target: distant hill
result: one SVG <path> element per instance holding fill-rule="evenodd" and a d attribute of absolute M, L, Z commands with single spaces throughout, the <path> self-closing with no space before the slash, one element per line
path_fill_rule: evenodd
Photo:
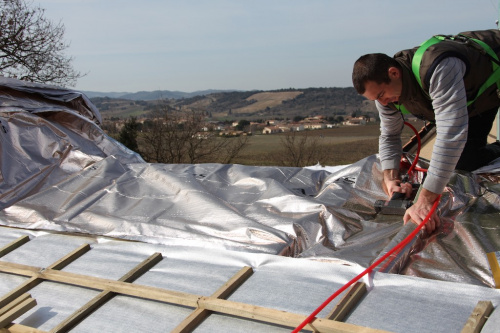
<path fill-rule="evenodd" d="M 323 88 L 287 89 L 268 91 L 224 91 L 210 90 L 191 93 L 173 92 L 159 91 L 122 94 L 119 98 L 105 97 L 91 97 L 92 102 L 98 107 L 104 118 L 126 118 L 132 116 L 141 117 L 158 107 L 158 100 L 166 101 L 173 109 L 183 112 L 196 111 L 204 111 L 211 119 L 261 119 L 284 118 L 292 119 L 296 116 L 307 116 L 322 115 L 327 117 L 342 116 L 355 114 L 359 115 L 376 114 L 374 102 L 367 100 L 356 92 L 353 87 L 346 88 Z"/>
<path fill-rule="evenodd" d="M 191 92 L 172 91 L 166 90 L 158 90 L 154 91 L 141 91 L 132 93 L 128 92 L 105 92 L 83 91 L 86 96 L 90 98 L 101 97 L 105 97 L 121 99 L 149 101 L 163 99 L 176 99 L 191 98 L 196 96 L 200 96 L 214 93 L 236 91 L 234 90 L 207 90 Z"/>
<path fill-rule="evenodd" d="M 111 98 L 119 98 L 124 95 L 128 94 L 130 93 L 124 92 L 103 92 L 85 91 L 81 91 L 89 98 L 102 98 L 106 97 Z"/>
<path fill-rule="evenodd" d="M 217 93 L 180 100 L 173 105 L 179 109 L 190 110 L 188 109 L 203 110 L 215 118 L 245 117 L 249 119 L 262 118 L 278 118 L 282 117 L 292 118 L 296 116 L 321 115 L 327 116 L 344 115 L 350 115 L 355 112 L 362 114 L 376 113 L 374 102 L 367 100 L 358 94 L 352 86 L 345 88 L 321 88 L 287 89 L 268 91 L 257 91 L 235 92 Z"/>

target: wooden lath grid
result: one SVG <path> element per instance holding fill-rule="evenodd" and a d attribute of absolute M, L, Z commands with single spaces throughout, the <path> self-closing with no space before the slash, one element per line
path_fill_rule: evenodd
<path fill-rule="evenodd" d="M 302 323 L 307 316 L 269 308 L 231 301 L 226 299 L 253 274 L 252 267 L 245 266 L 214 293 L 210 297 L 175 291 L 132 283 L 139 277 L 148 271 L 163 259 L 161 253 L 155 253 L 132 269 L 118 280 L 114 280 L 61 271 L 65 267 L 91 249 L 90 244 L 84 244 L 47 267 L 43 268 L 0 261 L 0 272 L 28 277 L 30 278 L 0 298 L 0 332 L 30 332 L 41 333 L 45 331 L 11 322 L 35 306 L 36 302 L 29 294 L 30 290 L 44 281 L 50 281 L 102 291 L 100 293 L 56 326 L 50 332 L 67 332 L 116 295 L 125 295 L 193 308 L 193 312 L 180 323 L 172 332 L 191 332 L 205 319 L 214 312 L 275 325 L 293 328 Z M 326 318 L 317 318 L 303 328 L 315 332 L 344 332 L 348 333 L 363 332 L 372 333 L 384 331 L 341 322 L 362 297 L 366 291 L 366 286 L 362 283 L 356 283 L 346 293 Z M 481 311 L 484 307 L 474 311 L 462 332 L 472 332 L 483 325 L 492 308 L 487 306 L 485 311 Z M 0 257 L 18 248 L 29 241 L 29 236 L 23 236 L 0 249 Z"/>

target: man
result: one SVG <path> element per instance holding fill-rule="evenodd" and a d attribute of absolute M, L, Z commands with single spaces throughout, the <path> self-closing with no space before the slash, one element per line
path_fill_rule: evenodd
<path fill-rule="evenodd" d="M 481 51 L 484 47 L 467 37 L 483 41 L 498 53 L 500 48 L 500 30 L 487 30 L 462 33 L 465 37 L 447 38 L 432 45 L 424 50 L 415 48 L 398 52 L 393 58 L 383 54 L 368 54 L 361 57 L 355 62 L 353 70 L 353 84 L 358 93 L 375 102 L 381 119 L 381 134 L 379 140 L 379 152 L 383 173 L 383 183 L 389 198 L 395 192 L 406 193 L 408 197 L 411 192 L 411 185 L 401 183 L 399 172 L 399 164 L 402 151 L 400 134 L 404 126 L 404 120 L 400 111 L 403 107 L 419 118 L 435 122 L 437 134 L 427 175 L 417 200 L 404 214 L 404 223 L 411 221 L 419 225 L 429 213 L 434 202 L 443 191 L 455 169 L 471 171 L 485 165 L 500 156 L 500 144 L 487 145 L 487 139 L 500 103 L 497 87 L 498 77 L 481 93 L 481 87 L 493 73 L 492 58 Z M 436 213 L 431 216 L 426 226 L 426 231 L 431 232 L 440 224 Z M 411 60 L 421 56 L 421 63 L 415 67 Z"/>

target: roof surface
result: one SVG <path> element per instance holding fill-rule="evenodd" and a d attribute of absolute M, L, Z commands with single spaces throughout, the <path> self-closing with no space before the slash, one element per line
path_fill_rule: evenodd
<path fill-rule="evenodd" d="M 77 92 L 1 78 L 0 112 L 1 132 L 0 235 L 0 282 L 0 308 L 10 302 L 9 293 L 29 292 L 37 304 L 12 320 L 11 330 L 21 330 L 31 327 L 44 331 L 56 330 L 70 320 L 74 311 L 87 314 L 70 324 L 75 332 L 103 331 L 173 331 L 196 310 L 208 318 L 187 329 L 199 332 L 273 332 L 290 331 L 332 294 L 389 251 L 416 228 L 413 224 L 403 225 L 401 216 L 383 214 L 374 209 L 375 200 L 386 199 L 381 187 L 382 174 L 377 154 L 337 169 L 272 167 L 213 164 L 181 165 L 149 164 L 101 131 L 99 112 L 83 94 Z M 454 332 L 462 328 L 479 301 L 491 301 L 494 308 L 498 305 L 500 294 L 495 288 L 499 283 L 495 270 L 500 252 L 499 233 L 499 186 L 495 179 L 500 167 L 500 162 L 474 173 L 455 173 L 439 205 L 441 228 L 431 235 L 420 233 L 411 243 L 363 278 L 369 290 L 342 319 L 348 324 L 316 319 L 317 328 L 322 332 L 333 328 L 355 332 L 364 327 L 395 332 Z M 491 330 L 498 315 L 493 312 L 482 331 Z M 327 306 L 318 316 L 325 318 L 341 298 Z M 419 174 L 412 180 L 420 182 L 423 175 Z M 29 287 L 20 287 L 30 278 Z"/>

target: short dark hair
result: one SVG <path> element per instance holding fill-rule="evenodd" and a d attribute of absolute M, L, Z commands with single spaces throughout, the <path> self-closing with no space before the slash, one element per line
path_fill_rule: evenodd
<path fill-rule="evenodd" d="M 373 81 L 378 84 L 385 83 L 390 83 L 390 79 L 388 73 L 388 68 L 393 67 L 402 68 L 400 64 L 393 58 L 381 53 L 375 53 L 371 54 L 367 54 L 360 57 L 355 63 L 353 68 L 352 79 L 354 87 L 359 94 L 363 94 L 365 91 L 365 85 L 367 81 Z"/>

